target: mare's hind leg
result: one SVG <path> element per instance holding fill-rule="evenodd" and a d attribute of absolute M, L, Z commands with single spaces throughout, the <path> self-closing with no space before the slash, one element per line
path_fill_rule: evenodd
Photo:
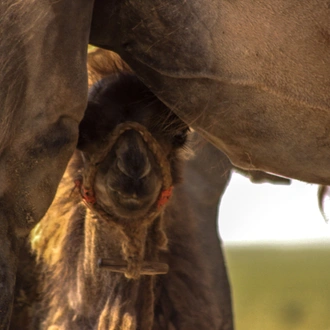
<path fill-rule="evenodd" d="M 185 194 L 190 203 L 191 210 L 194 215 L 198 229 L 198 239 L 201 244 L 203 258 L 209 270 L 209 274 L 211 278 L 211 285 L 219 315 L 220 315 L 222 322 L 220 330 L 229 330 L 233 329 L 232 305 L 231 300 L 230 287 L 223 254 L 221 241 L 218 235 L 218 206 L 229 182 L 232 168 L 232 166 L 227 156 L 210 144 L 195 134 L 196 144 L 195 152 L 196 156 L 192 159 L 188 161 L 184 169 L 184 184 Z"/>
<path fill-rule="evenodd" d="M 78 124 L 84 114 L 87 92 L 86 55 L 93 1 L 88 0 L 70 1 L 39 1 L 29 0 L 21 1 L 5 0 L 0 2 L 0 10 L 1 14 L 0 29 L 3 33 L 0 44 L 0 205 L 0 329 L 3 330 L 9 327 L 17 263 L 17 257 L 21 241 L 44 214 L 52 201 L 59 181 L 76 144 Z"/>

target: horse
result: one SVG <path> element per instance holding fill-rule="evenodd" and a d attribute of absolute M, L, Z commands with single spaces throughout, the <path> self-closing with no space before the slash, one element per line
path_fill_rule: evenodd
<path fill-rule="evenodd" d="M 24 239 L 43 216 L 52 202 L 59 182 L 76 145 L 79 125 L 87 103 L 87 73 L 86 62 L 88 42 L 116 52 L 129 64 L 143 82 L 165 104 L 190 126 L 227 155 L 235 166 L 250 170 L 261 170 L 304 181 L 326 185 L 330 184 L 329 159 L 329 96 L 330 38 L 329 5 L 327 0 L 302 2 L 298 0 L 232 1 L 216 0 L 180 1 L 145 1 L 141 3 L 96 0 L 42 2 L 33 0 L 5 0 L 0 3 L 2 39 L 0 45 L 1 166 L 0 257 L 0 329 L 7 329 L 10 319 L 19 251 Z"/>

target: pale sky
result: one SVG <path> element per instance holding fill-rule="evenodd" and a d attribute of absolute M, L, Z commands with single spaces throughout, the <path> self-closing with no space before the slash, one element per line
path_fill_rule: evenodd
<path fill-rule="evenodd" d="M 267 184 L 253 184 L 246 178 L 234 172 L 230 183 L 224 196 L 220 207 L 219 224 L 221 237 L 225 243 L 244 243 L 249 242 L 284 243 L 310 243 L 315 240 L 319 242 L 330 242 L 330 225 L 325 222 L 318 208 L 317 197 L 317 185 L 312 185 L 297 181 L 293 181 L 290 186 Z"/>

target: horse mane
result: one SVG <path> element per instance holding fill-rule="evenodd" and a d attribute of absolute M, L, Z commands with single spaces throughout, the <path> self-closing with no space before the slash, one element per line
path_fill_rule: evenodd
<path fill-rule="evenodd" d="M 88 54 L 87 60 L 88 80 L 89 86 L 93 85 L 97 82 L 106 77 L 115 74 L 130 73 L 134 73 L 127 63 L 123 61 L 119 55 L 111 51 L 99 48 L 91 48 Z"/>

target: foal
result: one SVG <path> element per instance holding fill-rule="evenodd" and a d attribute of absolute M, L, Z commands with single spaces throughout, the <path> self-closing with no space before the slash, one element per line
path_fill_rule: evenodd
<path fill-rule="evenodd" d="M 180 178 L 183 148 L 186 142 L 188 127 L 150 92 L 132 73 L 118 73 L 105 78 L 92 87 L 85 116 L 81 123 L 77 149 L 59 186 L 55 200 L 44 218 L 31 234 L 32 245 L 42 270 L 42 296 L 39 316 L 41 329 L 81 330 L 86 329 L 111 330 L 185 330 L 218 329 L 219 320 L 211 292 L 209 275 L 200 254 L 200 246 L 195 236 L 196 232 L 185 196 L 180 195 Z"/>

